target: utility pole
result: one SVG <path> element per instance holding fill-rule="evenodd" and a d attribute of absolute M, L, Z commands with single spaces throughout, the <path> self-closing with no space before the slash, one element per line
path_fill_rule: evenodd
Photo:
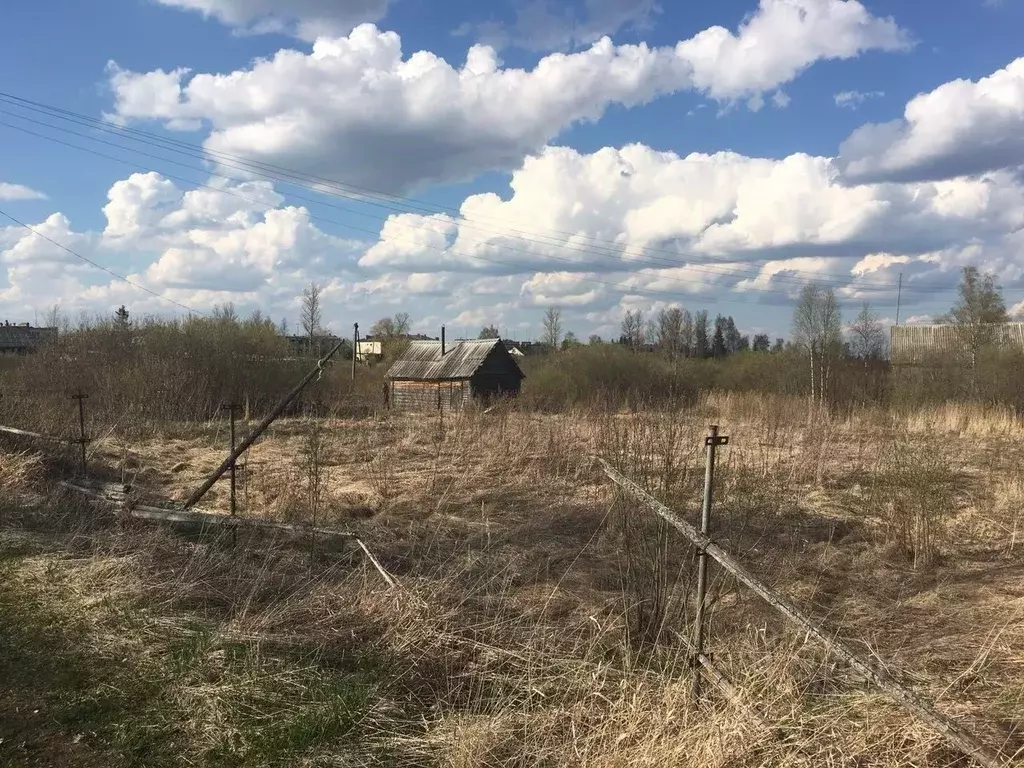
<path fill-rule="evenodd" d="M 352 368 L 351 377 L 354 382 L 356 375 L 356 365 L 358 352 L 359 338 L 359 324 L 354 322 L 354 327 L 352 359 Z"/>
<path fill-rule="evenodd" d="M 896 309 L 896 321 L 895 323 L 898 327 L 899 323 L 901 302 L 902 276 L 902 273 L 903 272 L 899 273 L 898 288 L 897 302 Z"/>

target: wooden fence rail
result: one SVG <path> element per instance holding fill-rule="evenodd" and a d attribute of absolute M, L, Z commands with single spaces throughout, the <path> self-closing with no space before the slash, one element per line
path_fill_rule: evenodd
<path fill-rule="evenodd" d="M 1007 765 L 999 753 L 979 741 L 947 716 L 939 712 L 926 699 L 901 685 L 885 670 L 857 653 L 838 640 L 787 598 L 763 583 L 731 555 L 634 482 L 619 472 L 603 459 L 597 458 L 605 473 L 617 486 L 677 529 L 692 543 L 706 553 L 779 612 L 870 680 L 879 688 L 945 738 L 945 740 L 986 768 L 1003 768 Z M 708 660 L 702 656 L 699 660 L 702 667 L 708 665 Z"/>
<path fill-rule="evenodd" d="M 22 437 L 27 437 L 47 442 L 62 444 L 75 444 L 77 440 L 52 436 L 6 426 L 0 425 L 0 432 Z"/>

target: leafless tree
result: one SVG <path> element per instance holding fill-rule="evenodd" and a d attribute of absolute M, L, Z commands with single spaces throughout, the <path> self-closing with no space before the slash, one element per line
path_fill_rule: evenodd
<path fill-rule="evenodd" d="M 310 350 L 314 355 L 318 353 L 317 337 L 321 333 L 322 321 L 322 308 L 321 301 L 322 287 L 314 281 L 303 291 L 300 322 L 304 333 L 308 338 Z"/>
<path fill-rule="evenodd" d="M 676 357 L 682 349 L 683 323 L 683 311 L 677 307 L 672 307 L 660 311 L 657 317 L 657 345 L 672 358 Z"/>
<path fill-rule="evenodd" d="M 878 315 L 872 312 L 868 302 L 864 302 L 861 310 L 857 317 L 848 327 L 849 342 L 851 354 L 855 357 L 866 360 L 874 360 L 881 359 L 885 353 L 886 343 L 885 332 Z"/>
<path fill-rule="evenodd" d="M 626 312 L 621 324 L 621 335 L 623 343 L 635 350 L 645 343 L 645 318 L 642 310 L 638 309 L 634 311 L 632 310 Z"/>
<path fill-rule="evenodd" d="M 549 307 L 545 312 L 542 322 L 542 336 L 541 341 L 553 350 L 558 350 L 563 330 L 561 309 L 557 307 Z"/>
<path fill-rule="evenodd" d="M 1007 322 L 1009 318 L 1006 307 L 994 274 L 990 273 L 981 274 L 975 266 L 966 266 L 963 270 L 960 284 L 958 288 L 959 298 L 951 311 L 947 314 L 936 318 L 937 322 L 951 324 L 956 327 L 958 336 L 969 354 L 972 368 L 976 367 L 979 353 L 984 347 L 993 343 L 997 337 L 997 325 Z"/>
<path fill-rule="evenodd" d="M 225 325 L 233 325 L 238 323 L 239 317 L 234 303 L 229 301 L 221 305 L 214 306 L 211 311 L 213 319 Z"/>
<path fill-rule="evenodd" d="M 376 339 L 381 340 L 389 340 L 408 335 L 411 326 L 409 313 L 396 313 L 393 317 L 387 317 L 379 319 L 371 326 L 370 335 Z"/>
<path fill-rule="evenodd" d="M 708 356 L 710 352 L 711 340 L 709 336 L 710 331 L 708 314 L 707 310 L 701 310 L 695 314 L 693 328 L 693 340 L 691 356 L 698 358 L 704 358 Z"/>
<path fill-rule="evenodd" d="M 396 334 L 396 327 L 393 317 L 385 317 L 376 321 L 371 327 L 370 332 L 370 336 L 378 340 L 387 340 L 393 338 Z"/>
<path fill-rule="evenodd" d="M 55 303 L 45 312 L 43 323 L 45 327 L 56 328 L 59 334 L 63 335 L 71 330 L 72 326 L 70 318 L 66 312 L 62 309 L 59 303 Z"/>
<path fill-rule="evenodd" d="M 804 286 L 794 312 L 793 329 L 793 341 L 808 352 L 809 359 L 812 402 L 824 404 L 832 362 L 841 350 L 842 342 L 841 313 L 833 291 L 813 283 Z"/>
<path fill-rule="evenodd" d="M 680 348 L 684 357 L 692 357 L 695 343 L 695 333 L 693 317 L 688 310 L 683 310 L 681 319 Z"/>

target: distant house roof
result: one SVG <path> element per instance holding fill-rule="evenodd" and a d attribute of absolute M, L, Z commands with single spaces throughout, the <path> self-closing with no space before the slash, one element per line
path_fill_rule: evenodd
<path fill-rule="evenodd" d="M 18 325 L 0 324 L 0 350 L 23 350 L 34 349 L 44 341 L 56 338 L 56 328 L 46 328 L 32 327 L 26 324 Z"/>
<path fill-rule="evenodd" d="M 448 347 L 442 357 L 440 341 L 412 341 L 401 359 L 397 360 L 387 372 L 387 378 L 405 380 L 456 380 L 472 378 L 494 349 L 504 343 L 499 339 L 457 341 Z M 512 359 L 512 364 L 519 368 Z"/>
<path fill-rule="evenodd" d="M 360 338 L 363 341 L 408 341 L 431 340 L 436 340 L 435 338 L 422 334 L 398 334 L 387 336 L 376 336 L 372 334 L 368 334 Z"/>

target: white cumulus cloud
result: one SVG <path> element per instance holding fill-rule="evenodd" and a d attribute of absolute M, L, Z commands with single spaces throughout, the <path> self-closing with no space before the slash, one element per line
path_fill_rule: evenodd
<path fill-rule="evenodd" d="M 405 57 L 398 34 L 362 24 L 345 37 L 317 39 L 309 53 L 286 49 L 245 69 L 225 74 L 192 73 L 183 69 L 137 73 L 109 65 L 117 120 L 158 120 L 177 130 L 208 124 L 207 148 L 379 190 L 402 191 L 430 183 L 465 179 L 492 168 L 512 168 L 576 122 L 598 120 L 611 105 L 633 107 L 681 90 L 696 90 L 724 103 L 745 100 L 758 104 L 818 60 L 850 58 L 870 49 L 899 50 L 907 46 L 907 37 L 892 19 L 875 17 L 857 0 L 761 0 L 759 7 L 734 33 L 722 27 L 712 27 L 674 46 L 616 45 L 604 37 L 582 52 L 548 54 L 530 70 L 502 67 L 492 46 L 473 45 L 460 67 L 424 50 Z M 788 98 L 776 94 L 774 102 L 783 107 Z"/>
<path fill-rule="evenodd" d="M 652 269 L 671 279 L 671 272 L 685 268 L 685 282 L 715 282 L 710 278 L 752 261 L 828 257 L 844 260 L 846 270 L 886 266 L 894 261 L 861 262 L 867 254 L 925 254 L 960 243 L 1001 237 L 1024 225 L 1024 191 L 1011 174 L 997 172 L 982 178 L 908 184 L 844 185 L 832 159 L 798 154 L 779 160 L 746 157 L 735 153 L 678 155 L 635 145 L 583 154 L 569 148 L 549 147 L 513 174 L 509 199 L 490 193 L 469 196 L 461 206 L 461 220 L 449 215 L 393 214 L 383 226 L 382 241 L 365 252 L 359 264 L 368 269 L 422 271 L 429 268 L 506 273 L 528 270 L 550 272 L 581 271 L 598 273 Z"/>
<path fill-rule="evenodd" d="M 39 200 L 46 199 L 46 195 L 29 187 L 19 184 L 4 182 L 0 182 L 0 201 L 33 200 Z"/>
<path fill-rule="evenodd" d="M 1024 164 L 1024 58 L 1018 58 L 1005 67 L 977 81 L 955 80 L 914 98 L 906 105 L 903 118 L 887 123 L 865 125 L 853 132 L 840 148 L 840 161 L 847 179 L 854 182 L 881 180 L 927 180 L 974 174 Z"/>

